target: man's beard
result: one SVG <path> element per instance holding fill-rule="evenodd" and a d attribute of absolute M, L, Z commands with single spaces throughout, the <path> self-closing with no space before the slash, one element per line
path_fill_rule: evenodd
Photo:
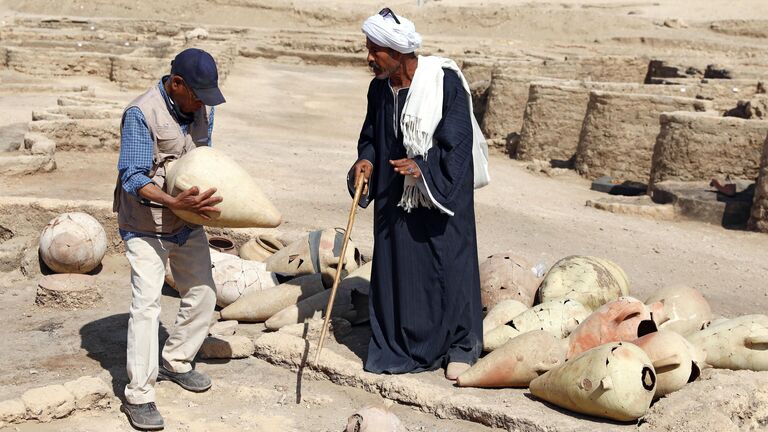
<path fill-rule="evenodd" d="M 395 70 L 388 71 L 383 69 L 376 63 L 372 61 L 369 62 L 369 67 L 374 74 L 377 79 L 385 79 L 389 77 L 393 72 Z"/>

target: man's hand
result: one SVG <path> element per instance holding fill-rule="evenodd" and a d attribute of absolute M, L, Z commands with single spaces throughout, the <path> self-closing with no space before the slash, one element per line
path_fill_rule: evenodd
<path fill-rule="evenodd" d="M 138 195 L 146 199 L 163 205 L 171 209 L 194 212 L 204 219 L 209 221 L 210 217 L 204 213 L 220 213 L 220 209 L 213 206 L 221 202 L 224 198 L 211 196 L 217 191 L 214 187 L 201 194 L 199 192 L 199 188 L 195 186 L 185 191 L 174 197 L 166 193 L 154 183 L 149 183 L 138 190 Z"/>
<path fill-rule="evenodd" d="M 168 202 L 167 206 L 172 209 L 176 210 L 189 211 L 195 213 L 204 219 L 209 221 L 210 217 L 205 213 L 219 213 L 222 211 L 214 206 L 223 201 L 223 197 L 212 197 L 217 188 L 211 188 L 200 194 L 198 187 L 194 186 L 174 197 Z"/>
<path fill-rule="evenodd" d="M 354 164 L 351 171 L 353 172 L 354 180 L 354 184 L 357 184 L 358 179 L 360 175 L 363 175 L 367 182 L 369 182 L 373 170 L 373 166 L 371 162 L 365 159 L 361 159 Z"/>
<path fill-rule="evenodd" d="M 389 160 L 390 164 L 394 167 L 395 172 L 407 176 L 411 176 L 417 179 L 421 177 L 421 173 L 420 169 L 414 160 L 410 159 L 399 159 L 397 160 Z"/>

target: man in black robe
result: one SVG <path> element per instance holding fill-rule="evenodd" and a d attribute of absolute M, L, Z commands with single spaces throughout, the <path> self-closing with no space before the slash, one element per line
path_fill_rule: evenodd
<path fill-rule="evenodd" d="M 425 65 L 427 57 L 417 57 L 413 52 L 420 44 L 420 37 L 408 20 L 385 9 L 365 22 L 363 30 L 367 37 L 368 61 L 375 75 L 369 87 L 367 113 L 358 144 L 358 160 L 350 171 L 349 184 L 362 174 L 369 182 L 368 194 L 361 201 L 362 208 L 374 201 L 374 247 L 370 294 L 370 317 L 372 333 L 364 369 L 377 373 L 407 373 L 446 368 L 446 377 L 453 380 L 478 359 L 482 346 L 482 317 L 473 194 L 473 128 L 470 97 L 458 69 L 442 68 L 442 116 L 434 131 L 431 147 L 426 154 L 409 158 L 403 140 L 401 119 L 409 88 L 421 60 Z M 424 205 L 404 206 L 404 183 L 408 176 L 420 184 L 422 194 L 428 190 L 429 202 Z"/>

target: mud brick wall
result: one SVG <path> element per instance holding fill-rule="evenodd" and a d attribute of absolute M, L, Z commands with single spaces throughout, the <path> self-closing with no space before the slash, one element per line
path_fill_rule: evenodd
<path fill-rule="evenodd" d="M 703 111 L 712 109 L 711 102 L 688 98 L 651 95 L 627 94 L 612 92 L 592 91 L 575 156 L 575 167 L 582 176 L 592 179 L 606 175 L 622 181 L 626 180 L 646 182 L 650 173 L 653 150 L 659 130 L 659 116 L 662 112 L 681 111 Z"/>
<path fill-rule="evenodd" d="M 574 87 L 550 83 L 531 83 L 529 95 L 525 110 L 520 142 L 517 148 L 516 159 L 529 161 L 535 159 L 569 161 L 575 152 L 589 97 L 589 90 L 584 87 Z"/>
<path fill-rule="evenodd" d="M 757 177 L 765 138 L 768 134 L 768 121 L 760 120 L 748 120 L 731 117 L 719 117 L 701 113 L 679 112 L 662 113 L 659 118 L 660 129 L 653 152 L 650 184 L 668 180 L 689 181 L 702 181 L 729 176 L 733 179 L 753 180 Z"/>
<path fill-rule="evenodd" d="M 77 120 L 86 119 L 96 119 L 121 118 L 123 110 L 120 107 L 112 105 L 96 105 L 92 106 L 60 106 L 44 110 L 36 110 L 32 112 L 32 121 L 47 120 L 58 120 L 73 119 Z"/>
<path fill-rule="evenodd" d="M 529 82 L 547 80 L 546 78 L 524 75 L 509 74 L 500 68 L 493 72 L 490 86 L 488 90 L 486 109 L 481 126 L 486 138 L 493 140 L 503 140 L 511 134 L 516 134 L 520 132 L 523 120 L 523 116 L 529 94 Z"/>
<path fill-rule="evenodd" d="M 630 83 L 613 83 L 566 81 L 559 83 L 531 83 L 528 102 L 526 106 L 520 140 L 515 158 L 523 160 L 538 159 L 548 161 L 554 160 L 563 161 L 570 161 L 576 153 L 583 122 L 586 115 L 590 90 L 606 90 L 625 93 L 643 93 L 658 95 L 677 95 L 680 91 L 680 86 L 670 85 L 646 85 Z"/>
<path fill-rule="evenodd" d="M 748 228 L 760 232 L 768 233 L 768 137 L 763 144 L 759 171 L 759 175 L 756 184 L 750 218 L 748 224 Z"/>
<path fill-rule="evenodd" d="M 65 52 L 59 51 L 54 54 L 41 50 L 32 50 L 16 47 L 7 49 L 7 67 L 18 72 L 36 76 L 67 76 L 86 75 L 102 77 L 109 79 L 112 68 L 112 62 L 110 56 L 98 53 Z"/>
<path fill-rule="evenodd" d="M 110 119 L 53 120 L 35 121 L 29 122 L 29 131 L 42 134 L 55 142 L 57 151 L 66 150 L 89 151 L 119 151 L 119 132 L 120 117 Z"/>

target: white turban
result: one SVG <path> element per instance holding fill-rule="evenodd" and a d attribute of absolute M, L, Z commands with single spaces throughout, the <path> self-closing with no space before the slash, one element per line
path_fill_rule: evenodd
<path fill-rule="evenodd" d="M 403 54 L 410 53 L 421 47 L 422 39 L 420 34 L 416 32 L 415 25 L 409 20 L 401 16 L 397 17 L 401 24 L 398 24 L 390 14 L 383 18 L 379 13 L 368 18 L 364 23 L 362 27 L 362 32 L 374 43 L 379 46 L 393 49 Z"/>

